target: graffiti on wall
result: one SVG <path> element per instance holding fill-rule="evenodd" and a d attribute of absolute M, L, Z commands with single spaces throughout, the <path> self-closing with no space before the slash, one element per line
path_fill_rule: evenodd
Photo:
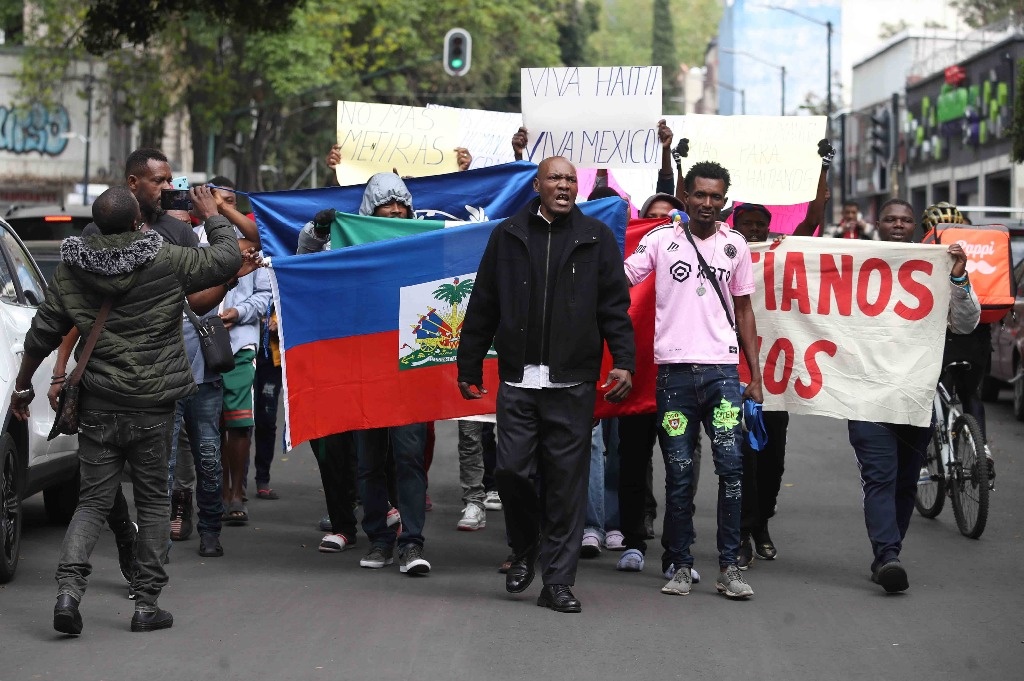
<path fill-rule="evenodd" d="M 20 154 L 37 153 L 48 156 L 59 156 L 68 145 L 68 139 L 60 135 L 70 132 L 70 119 L 66 109 L 62 104 L 48 110 L 39 103 L 21 107 L 8 107 L 0 105 L 0 150 Z"/>

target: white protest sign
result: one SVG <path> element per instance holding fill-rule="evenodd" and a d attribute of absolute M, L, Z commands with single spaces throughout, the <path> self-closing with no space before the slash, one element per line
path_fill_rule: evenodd
<path fill-rule="evenodd" d="M 821 168 L 821 159 L 817 154 L 817 142 L 826 136 L 826 116 L 723 116 L 690 114 L 683 117 L 682 129 L 674 131 L 677 138 L 689 138 L 689 155 L 683 159 L 682 169 L 684 174 L 698 161 L 716 161 L 730 172 L 731 183 L 729 197 L 737 201 L 770 205 L 789 205 L 810 201 L 815 197 Z"/>
<path fill-rule="evenodd" d="M 434 110 L 418 107 L 358 102 L 338 101 L 337 122 L 338 143 L 341 147 L 342 162 L 335 168 L 341 186 L 365 183 L 372 174 L 396 170 L 403 176 L 419 177 L 454 172 L 458 169 L 454 150 L 458 145 L 457 130 L 459 123 L 459 113 L 449 110 Z"/>
<path fill-rule="evenodd" d="M 657 123 L 662 111 L 661 66 L 603 67 L 525 68 L 521 70 L 521 85 L 523 120 L 530 133 L 530 143 L 527 150 L 530 161 L 538 162 L 549 156 L 562 155 L 578 167 L 624 168 L 658 166 L 662 157 L 657 135 Z"/>
<path fill-rule="evenodd" d="M 470 169 L 492 166 L 515 161 L 511 141 L 512 137 L 522 125 L 522 114 L 516 113 L 447 107 L 429 103 L 426 108 L 458 112 L 459 118 L 457 135 L 458 145 L 469 150 L 472 157 Z"/>
<path fill-rule="evenodd" d="M 758 332 L 766 409 L 851 419 L 923 426 L 930 424 L 932 402 L 941 368 L 950 295 L 949 274 L 952 262 L 944 246 L 787 236 L 782 242 L 750 244 L 757 290 L 751 297 Z"/>

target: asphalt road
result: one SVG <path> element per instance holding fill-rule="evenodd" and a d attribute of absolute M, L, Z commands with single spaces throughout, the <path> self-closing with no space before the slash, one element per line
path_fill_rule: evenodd
<path fill-rule="evenodd" d="M 40 496 L 27 501 L 21 565 L 15 581 L 0 588 L 0 680 L 315 679 L 345 680 L 618 679 L 1019 679 L 1024 661 L 1024 545 L 1021 528 L 1023 424 L 1013 420 L 1006 401 L 989 407 L 990 436 L 998 458 L 998 482 L 985 535 L 976 542 L 958 534 L 949 505 L 935 521 L 914 516 L 903 555 L 912 586 L 907 594 L 887 596 L 868 579 L 870 551 L 863 524 L 856 466 L 843 422 L 813 417 L 793 417 L 785 480 L 772 530 L 780 555 L 774 562 L 756 562 L 745 575 L 757 593 L 749 602 L 728 601 L 714 592 L 714 485 L 709 461 L 698 497 L 696 566 L 706 577 L 687 598 L 661 595 L 660 549 L 655 541 L 643 574 L 618 573 L 611 553 L 582 563 L 575 591 L 584 604 L 582 615 L 558 614 L 535 606 L 539 584 L 520 596 L 506 594 L 496 567 L 506 556 L 501 512 L 488 512 L 488 528 L 471 534 L 454 530 L 461 510 L 454 423 L 439 423 L 436 454 L 430 476 L 434 510 L 427 515 L 426 552 L 434 571 L 419 579 L 400 574 L 397 567 L 368 571 L 357 566 L 367 541 L 341 554 L 319 554 L 317 522 L 324 508 L 315 461 L 306 445 L 277 459 L 271 473 L 280 501 L 250 500 L 250 525 L 224 529 L 225 558 L 200 559 L 197 538 L 175 544 L 161 605 L 175 614 L 173 629 L 137 635 L 127 629 L 133 608 L 117 568 L 113 537 L 105 530 L 93 557 L 95 571 L 82 606 L 86 629 L 80 638 L 64 638 L 52 631 L 53 573 L 64 528 L 46 524 Z"/>

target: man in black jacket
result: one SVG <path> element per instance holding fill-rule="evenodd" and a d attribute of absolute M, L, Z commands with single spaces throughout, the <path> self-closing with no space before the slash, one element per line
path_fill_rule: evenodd
<path fill-rule="evenodd" d="M 522 593 L 535 577 L 535 562 L 540 559 L 544 587 L 537 604 L 561 612 L 581 612 L 580 602 L 572 594 L 584 527 L 593 407 L 605 340 L 615 363 L 602 388 L 612 387 L 604 398 L 615 403 L 629 395 L 634 364 L 633 328 L 628 314 L 630 298 L 622 267 L 622 256 L 612 230 L 599 221 L 585 216 L 575 205 L 577 181 L 575 168 L 561 156 L 542 161 L 533 187 L 541 195 L 493 231 L 479 267 L 462 329 L 458 355 L 459 387 L 465 399 L 479 399 L 484 391 L 482 374 L 483 360 L 493 341 L 497 353 L 500 382 L 497 398 L 497 459 L 495 476 L 515 557 L 505 579 L 509 593 Z M 543 501 L 538 496 L 533 477 L 540 477 Z"/>

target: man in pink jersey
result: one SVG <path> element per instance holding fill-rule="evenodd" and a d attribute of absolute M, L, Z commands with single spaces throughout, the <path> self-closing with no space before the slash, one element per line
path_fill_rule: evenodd
<path fill-rule="evenodd" d="M 742 458 L 740 453 L 742 402 L 745 397 L 762 402 L 761 374 L 756 343 L 756 326 L 749 295 L 755 290 L 749 250 L 743 237 L 716 219 L 725 204 L 730 181 L 728 171 L 715 162 L 699 162 L 685 175 L 683 199 L 690 217 L 648 232 L 623 267 L 632 286 L 654 273 L 656 277 L 656 303 L 654 357 L 659 366 L 657 384 L 659 438 L 666 466 L 666 508 L 662 568 L 673 576 L 661 592 L 674 595 L 688 595 L 692 584 L 693 500 L 693 452 L 701 423 L 711 440 L 715 472 L 719 476 L 717 540 L 720 572 L 715 584 L 718 591 L 729 598 L 746 598 L 754 594 L 736 565 L 740 539 Z M 742 346 L 752 379 L 742 392 L 737 369 Z"/>

